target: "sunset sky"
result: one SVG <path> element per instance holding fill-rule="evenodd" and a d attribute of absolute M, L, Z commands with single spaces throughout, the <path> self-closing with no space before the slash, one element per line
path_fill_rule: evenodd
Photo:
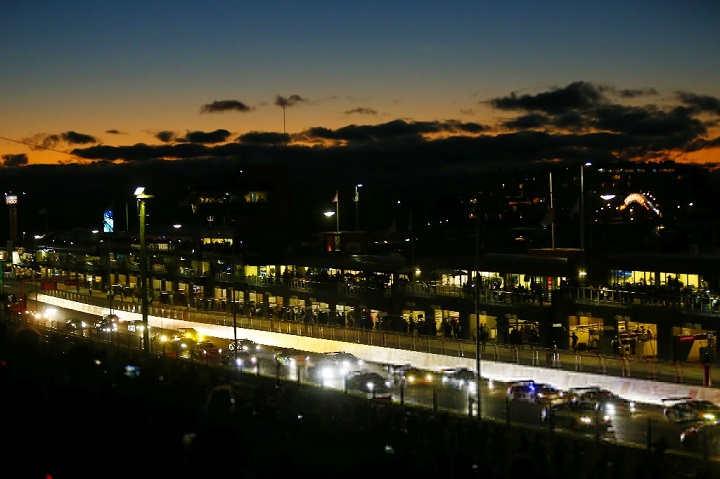
<path fill-rule="evenodd" d="M 318 147 L 339 154 L 355 151 L 380 153 L 425 149 L 435 155 L 453 151 L 487 161 L 547 161 L 604 158 L 719 162 L 720 153 L 720 3 L 714 0 L 502 1 L 248 1 L 31 0 L 4 2 L 0 15 L 0 157 L 3 167 L 96 161 L 132 162 L 149 159 L 218 158 L 242 155 L 245 148 Z"/>

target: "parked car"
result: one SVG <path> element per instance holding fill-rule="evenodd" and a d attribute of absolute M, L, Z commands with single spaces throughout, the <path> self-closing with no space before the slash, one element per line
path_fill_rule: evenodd
<path fill-rule="evenodd" d="M 661 399 L 664 405 L 663 412 L 665 417 L 671 421 L 676 422 L 686 422 L 697 421 L 707 423 L 715 423 L 720 421 L 720 406 L 708 400 L 698 400 L 686 397 L 680 398 L 669 398 Z"/>
<path fill-rule="evenodd" d="M 254 341 L 246 338 L 241 338 L 243 339 L 231 340 L 228 346 L 228 351 L 234 351 L 235 349 L 248 351 L 253 353 L 257 352 L 261 350 L 261 345 Z"/>
<path fill-rule="evenodd" d="M 403 383 L 407 386 L 418 385 L 433 385 L 436 381 L 436 374 L 430 371 L 423 370 L 410 364 L 406 364 L 400 365 L 391 366 L 393 381 L 397 383 Z"/>
<path fill-rule="evenodd" d="M 274 353 L 274 358 L 277 363 L 287 366 L 295 366 L 310 365 L 312 362 L 312 356 L 310 352 L 302 351 L 292 348 L 288 348 L 286 349 L 282 349 Z"/>
<path fill-rule="evenodd" d="M 565 395 L 563 391 L 552 386 L 546 383 L 537 383 L 534 381 L 531 380 L 527 381 L 519 381 L 511 384 L 507 390 L 507 399 L 528 402 L 536 404 L 542 404 L 549 405 L 561 403 L 566 401 Z"/>
<path fill-rule="evenodd" d="M 192 350 L 194 358 L 199 359 L 205 360 L 222 359 L 222 349 L 216 346 L 215 344 L 208 340 L 197 342 Z"/>
<path fill-rule="evenodd" d="M 572 388 L 568 390 L 567 398 L 571 402 L 578 402 L 582 403 L 586 402 L 599 405 L 604 411 L 611 415 L 618 413 L 634 414 L 636 411 L 636 405 L 635 401 L 628 400 L 617 395 L 611 391 L 597 386 Z"/>
<path fill-rule="evenodd" d="M 369 399 L 392 401 L 392 392 L 387 380 L 382 376 L 376 372 L 366 371 L 358 371 L 349 374 L 345 380 L 345 387 L 348 392 L 363 395 Z"/>
<path fill-rule="evenodd" d="M 316 362 L 313 363 L 308 370 L 310 380 L 320 383 L 324 383 L 335 380 L 339 380 L 354 372 L 362 370 L 357 366 L 352 368 L 342 361 L 336 361 L 333 357 L 329 357 L 324 354 L 319 357 Z"/>
<path fill-rule="evenodd" d="M 361 369 L 365 365 L 365 361 L 348 352 L 339 351 L 337 352 L 328 352 L 323 354 L 322 359 L 323 360 L 329 361 L 339 366 L 346 371 Z"/>
<path fill-rule="evenodd" d="M 467 388 L 472 391 L 477 390 L 477 376 L 475 372 L 463 367 L 457 368 L 449 368 L 441 370 L 441 381 L 443 385 L 459 389 Z"/>
<path fill-rule="evenodd" d="M 105 315 L 100 318 L 96 320 L 94 325 L 96 330 L 102 332 L 113 332 L 118 331 L 119 327 L 119 316 L 112 314 L 108 315 Z"/>
<path fill-rule="evenodd" d="M 241 369 L 257 367 L 258 359 L 257 355 L 246 350 L 239 349 L 236 351 L 224 351 L 223 358 L 224 363 L 228 365 L 236 366 Z"/>
<path fill-rule="evenodd" d="M 598 403 L 586 402 L 563 402 L 543 408 L 541 418 L 544 423 L 548 423 L 552 427 L 559 427 L 579 431 L 605 432 L 612 429 L 612 416 L 602 409 Z"/>
<path fill-rule="evenodd" d="M 705 450 L 705 447 L 709 451 L 720 451 L 720 423 L 702 423 L 696 423 L 682 430 L 680 437 L 680 441 L 683 448 L 691 451 L 695 451 L 699 452 Z M 713 455 L 719 454 L 716 452 Z"/>
<path fill-rule="evenodd" d="M 83 331 L 89 327 L 89 325 L 79 318 L 67 318 L 65 325 L 67 331 L 73 333 L 77 334 L 81 334 Z"/>
<path fill-rule="evenodd" d="M 140 319 L 133 320 L 124 321 L 128 332 L 137 333 L 142 334 L 144 327 L 144 322 Z"/>
<path fill-rule="evenodd" d="M 202 341 L 203 339 L 197 330 L 193 328 L 189 327 L 181 327 L 177 329 L 181 337 L 191 339 L 197 342 Z"/>

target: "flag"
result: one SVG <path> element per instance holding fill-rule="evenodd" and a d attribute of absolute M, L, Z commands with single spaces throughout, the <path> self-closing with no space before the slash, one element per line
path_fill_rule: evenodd
<path fill-rule="evenodd" d="M 336 191 L 336 193 L 332 201 L 332 202 L 337 203 L 338 201 L 338 191 Z"/>

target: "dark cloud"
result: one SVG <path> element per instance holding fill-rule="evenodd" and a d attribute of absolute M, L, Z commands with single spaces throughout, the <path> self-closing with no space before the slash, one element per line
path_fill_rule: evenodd
<path fill-rule="evenodd" d="M 26 154 L 7 154 L 2 156 L 2 167 L 9 167 L 24 166 L 28 164 L 29 162 L 28 158 Z"/>
<path fill-rule="evenodd" d="M 27 145 L 33 150 L 53 150 L 58 144 L 61 140 L 60 135 L 52 134 L 36 134 L 29 138 L 24 138 L 21 142 Z"/>
<path fill-rule="evenodd" d="M 681 107 L 675 108 L 668 112 L 662 111 L 654 107 L 641 108 L 618 105 L 608 105 L 596 110 L 594 126 L 599 129 L 631 135 L 647 137 L 656 137 L 665 143 L 673 138 L 677 138 L 686 141 L 706 134 L 707 130 L 700 121 L 692 118 L 689 114 L 689 110 Z M 669 143 L 665 147 L 672 147 Z"/>
<path fill-rule="evenodd" d="M 124 134 L 119 130 L 115 129 L 111 129 L 105 131 L 106 134 L 117 135 Z"/>
<path fill-rule="evenodd" d="M 344 113 L 348 115 L 352 114 L 373 115 L 377 115 L 377 111 L 373 109 L 364 107 L 358 107 L 350 110 L 346 110 Z"/>
<path fill-rule="evenodd" d="M 172 142 L 175 138 L 175 132 L 170 131 L 166 130 L 164 130 L 154 134 L 155 138 L 164 143 Z"/>
<path fill-rule="evenodd" d="M 693 109 L 693 111 L 698 113 L 703 112 L 709 113 L 720 116 L 720 99 L 705 95 L 698 95 L 686 92 L 678 92 L 676 94 L 681 101 Z"/>
<path fill-rule="evenodd" d="M 504 122 L 504 126 L 511 129 L 530 129 L 546 127 L 552 123 L 546 115 L 535 113 L 531 114 L 523 115 Z"/>
<path fill-rule="evenodd" d="M 630 89 L 618 90 L 618 94 L 623 98 L 633 98 L 647 96 L 654 96 L 658 95 L 657 91 L 653 88 L 647 88 L 645 89 Z"/>
<path fill-rule="evenodd" d="M 469 134 L 482 132 L 488 128 L 476 123 L 465 123 L 454 120 L 442 122 L 407 122 L 403 120 L 396 120 L 376 125 L 351 125 L 334 130 L 321 127 L 310 128 L 298 136 L 305 140 L 316 139 L 334 140 L 352 142 L 371 142 L 375 143 L 389 141 L 407 140 L 421 141 L 424 135 L 440 134 L 444 133 Z"/>
<path fill-rule="evenodd" d="M 462 122 L 455 120 L 449 120 L 445 122 L 446 129 L 444 127 L 444 131 L 455 133 L 477 134 L 483 132 L 491 130 L 489 127 L 473 122 Z"/>
<path fill-rule="evenodd" d="M 287 108 L 295 106 L 300 103 L 308 101 L 297 94 L 293 94 L 286 98 L 280 95 L 276 95 L 275 105 L 283 108 Z"/>
<path fill-rule="evenodd" d="M 594 107 L 606 101 L 602 88 L 587 82 L 575 82 L 563 88 L 558 88 L 548 92 L 540 93 L 536 95 L 527 95 L 517 96 L 514 92 L 508 97 L 491 99 L 490 103 L 493 107 L 502 110 L 516 110 L 532 112 L 544 112 L 552 114 L 558 114 L 573 110 L 583 110 Z"/>
<path fill-rule="evenodd" d="M 98 141 L 94 136 L 78 133 L 74 131 L 69 131 L 61 134 L 61 139 L 70 144 L 88 144 L 97 143 Z"/>
<path fill-rule="evenodd" d="M 261 145 L 284 145 L 290 140 L 290 136 L 284 133 L 264 132 L 249 132 L 238 137 L 236 140 L 244 144 Z"/>
<path fill-rule="evenodd" d="M 515 111 L 519 114 L 504 119 L 496 129 L 479 123 L 456 120 L 434 121 L 408 121 L 400 119 L 378 124 L 353 124 L 337 128 L 313 127 L 296 134 L 253 131 L 233 137 L 226 129 L 209 132 L 193 131 L 180 138 L 170 131 L 159 132 L 154 136 L 164 144 L 114 147 L 100 145 L 73 149 L 73 154 L 89 162 L 138 163 L 167 159 L 227 161 L 234 159 L 257 163 L 288 162 L 302 164 L 304 173 L 319 175 L 335 171 L 338 178 L 346 176 L 339 170 L 377 172 L 380 182 L 395 167 L 395 175 L 417 175 L 431 173 L 439 179 L 442 171 L 460 176 L 479 169 L 531 164 L 550 161 L 568 163 L 673 158 L 680 154 L 716 147 L 718 139 L 707 139 L 709 120 L 716 116 L 720 102 L 716 98 L 683 92 L 677 94 L 675 105 L 622 105 L 621 99 L 655 94 L 653 89 L 618 90 L 585 82 L 576 82 L 563 87 L 533 94 L 495 98 L 489 102 L 504 111 Z M 278 97 L 276 105 L 287 107 L 304 100 L 294 95 L 289 98 Z M 42 141 L 61 141 L 60 137 L 44 134 Z"/>
<path fill-rule="evenodd" d="M 206 132 L 196 131 L 187 133 L 184 138 L 178 138 L 178 141 L 190 143 L 213 144 L 226 142 L 230 134 L 229 130 L 219 129 L 212 132 Z"/>
<path fill-rule="evenodd" d="M 215 101 L 209 104 L 202 105 L 200 109 L 200 113 L 211 113 L 231 111 L 248 112 L 254 110 L 244 103 L 236 100 L 221 100 L 219 101 Z"/>
<path fill-rule="evenodd" d="M 60 143 L 64 142 L 69 144 L 82 145 L 98 143 L 98 140 L 94 137 L 90 135 L 78 133 L 74 131 L 69 131 L 58 134 L 47 134 L 41 133 L 25 139 L 22 142 L 34 150 L 43 150 L 58 151 L 57 148 Z"/>

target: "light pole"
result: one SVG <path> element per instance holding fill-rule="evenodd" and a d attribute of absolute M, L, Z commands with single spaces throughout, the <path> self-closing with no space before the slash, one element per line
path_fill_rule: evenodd
<path fill-rule="evenodd" d="M 323 213 L 325 216 L 329 218 L 329 217 L 336 216 L 336 232 L 335 237 L 333 241 L 333 248 L 334 250 L 338 250 L 338 246 L 339 240 L 338 241 L 339 233 L 339 229 L 337 219 L 337 215 L 336 211 L 334 211 L 328 210 Z"/>
<path fill-rule="evenodd" d="M 359 231 L 359 190 L 363 185 L 358 183 L 355 187 L 355 197 L 354 195 L 355 209 L 356 216 L 355 221 L 355 231 Z"/>
<path fill-rule="evenodd" d="M 140 291 L 141 297 L 141 307 L 143 330 L 143 348 L 145 356 L 148 357 L 150 353 L 148 314 L 147 279 L 146 239 L 145 233 L 146 219 L 146 199 L 154 197 L 151 195 L 146 195 L 144 187 L 137 187 L 134 194 L 139 204 L 139 222 L 140 247 L 141 251 L 140 256 L 140 269 L 141 287 Z"/>
<path fill-rule="evenodd" d="M 232 242 L 231 245 L 232 250 L 231 267 L 231 304 L 233 319 L 233 338 L 234 342 L 233 355 L 233 364 L 236 371 L 238 367 L 237 354 L 238 347 L 237 326 L 237 314 L 235 301 L 236 293 L 235 266 L 236 259 L 235 256 L 235 248 L 234 241 L 235 237 L 233 228 Z"/>
<path fill-rule="evenodd" d="M 479 306 L 479 215 L 477 211 L 477 205 L 476 203 L 470 216 L 475 218 L 475 243 L 474 266 L 474 288 L 473 292 L 474 302 L 475 324 L 476 329 L 475 334 L 476 338 L 476 379 L 477 401 L 477 419 L 482 420 L 481 381 L 481 348 Z"/>
<path fill-rule="evenodd" d="M 340 235 L 339 234 L 339 195 L 337 190 L 333 200 L 335 204 L 336 228 L 336 234 Z"/>

